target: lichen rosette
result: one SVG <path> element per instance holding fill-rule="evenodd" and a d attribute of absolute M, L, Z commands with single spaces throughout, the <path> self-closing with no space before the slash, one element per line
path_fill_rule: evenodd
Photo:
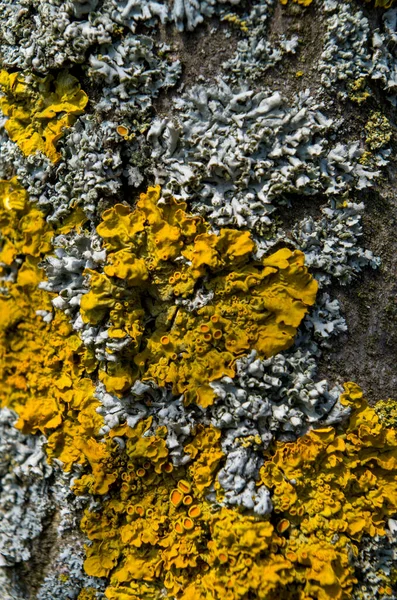
<path fill-rule="evenodd" d="M 99 375 L 109 391 L 118 394 L 125 392 L 136 379 L 151 380 L 162 386 L 171 386 L 174 394 L 184 394 L 186 404 L 195 401 L 205 407 L 213 402 L 215 395 L 209 383 L 224 376 L 234 377 L 236 359 L 254 348 L 260 357 L 269 357 L 289 347 L 293 343 L 297 328 L 310 306 L 314 304 L 318 285 L 306 269 L 302 252 L 284 247 L 259 261 L 253 258 L 255 245 L 248 231 L 221 229 L 220 234 L 210 233 L 203 218 L 186 213 L 186 204 L 173 199 L 160 202 L 160 187 L 151 187 L 138 201 L 135 209 L 119 204 L 106 211 L 97 229 L 107 251 L 107 263 L 102 272 L 87 270 L 90 281 L 90 291 L 81 298 L 81 315 L 84 322 L 94 325 L 106 325 L 109 339 L 126 340 L 126 346 L 115 361 L 109 360 Z"/>

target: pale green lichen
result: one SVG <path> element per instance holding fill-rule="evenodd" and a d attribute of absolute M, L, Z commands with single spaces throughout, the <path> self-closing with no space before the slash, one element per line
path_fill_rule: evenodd
<path fill-rule="evenodd" d="M 387 117 L 379 111 L 372 111 L 365 126 L 366 137 L 365 142 L 371 152 L 381 149 L 388 145 L 392 137 L 393 129 Z"/>
<path fill-rule="evenodd" d="M 382 400 L 378 402 L 375 406 L 375 411 L 381 421 L 385 427 L 397 428 L 397 401 L 390 398 L 387 400 Z"/>

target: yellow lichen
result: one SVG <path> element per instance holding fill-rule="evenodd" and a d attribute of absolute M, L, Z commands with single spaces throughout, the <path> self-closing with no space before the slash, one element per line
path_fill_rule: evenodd
<path fill-rule="evenodd" d="M 375 0 L 375 2 L 372 1 L 374 0 L 365 0 L 365 2 L 369 3 L 373 3 L 375 7 L 379 7 L 387 9 L 394 5 L 395 4 L 395 0 Z"/>
<path fill-rule="evenodd" d="M 262 482 L 271 489 L 274 511 L 270 521 L 221 506 L 206 499 L 207 491 L 220 486 L 214 481 L 222 459 L 219 432 L 212 428 L 200 427 L 185 448 L 192 460 L 186 466 L 169 469 L 164 427 L 149 435 L 150 419 L 132 430 L 124 425 L 111 433 L 108 443 L 108 458 L 102 464 L 102 471 L 117 472 L 117 479 L 109 489 L 110 495 L 97 513 L 86 511 L 81 525 L 92 543 L 87 549 L 85 568 L 89 575 L 109 576 L 109 586 L 104 594 L 109 600 L 174 597 L 180 600 L 244 600 L 248 599 L 287 600 L 298 598 L 325 600 L 347 600 L 356 581 L 352 560 L 362 536 L 383 534 L 385 522 L 397 509 L 397 433 L 381 424 L 373 409 L 367 406 L 358 387 L 348 383 L 340 402 L 353 408 L 346 430 L 339 432 L 330 427 L 313 431 L 293 443 L 279 443 L 268 453 L 260 474 Z M 77 491 L 82 494 L 92 489 L 92 479 L 83 476 L 76 484 Z M 121 452 L 110 442 L 113 436 L 126 440 L 125 449 Z"/>
<path fill-rule="evenodd" d="M 376 151 L 386 146 L 390 141 L 392 137 L 392 127 L 387 117 L 379 111 L 372 111 L 365 126 L 366 136 L 365 142 L 370 151 Z"/>
<path fill-rule="evenodd" d="M 29 201 L 27 193 L 15 177 L 9 180 L 0 180 L 0 273 L 4 273 L 4 268 L 12 265 L 18 255 L 22 255 L 29 258 L 33 262 L 43 256 L 51 250 L 51 241 L 53 234 L 52 228 L 46 223 L 44 214 Z"/>
<path fill-rule="evenodd" d="M 54 164 L 61 158 L 56 149 L 56 144 L 62 136 L 65 129 L 73 125 L 78 115 L 82 114 L 88 101 L 87 95 L 82 91 L 76 78 L 64 71 L 60 72 L 55 79 L 52 75 L 41 77 L 33 75 L 25 76 L 18 72 L 9 73 L 3 69 L 0 73 L 0 88 L 4 95 L 0 97 L 0 109 L 8 117 L 5 128 L 12 141 L 16 142 L 23 153 L 29 155 L 39 151 L 43 152 Z"/>
<path fill-rule="evenodd" d="M 348 96 L 351 101 L 360 104 L 370 97 L 371 95 L 367 88 L 367 81 L 365 77 L 361 77 L 353 81 L 348 81 L 347 86 Z"/>
<path fill-rule="evenodd" d="M 241 19 L 237 14 L 233 13 L 228 13 L 222 17 L 222 21 L 225 21 L 236 27 L 242 31 L 244 33 L 248 33 L 249 29 L 247 25 L 247 21 Z"/>
<path fill-rule="evenodd" d="M 175 394 L 184 394 L 186 403 L 195 401 L 205 407 L 213 402 L 214 394 L 209 383 L 226 375 L 233 378 L 235 359 L 256 348 L 259 357 L 268 357 L 291 346 L 301 320 L 315 300 L 317 285 L 304 266 L 304 254 L 284 248 L 258 262 L 251 259 L 255 246 L 248 232 L 223 228 L 218 235 L 209 233 L 203 219 L 186 213 L 186 203 L 173 200 L 159 204 L 160 187 L 153 187 L 140 197 L 135 210 L 120 204 L 106 211 L 97 229 L 107 250 L 108 261 L 103 274 L 90 270 L 90 291 L 81 299 L 81 314 L 84 321 L 95 325 L 106 321 L 110 322 L 109 338 L 129 338 L 129 346 L 117 363 L 111 362 L 99 376 L 111 393 L 125 392 L 137 378 L 156 381 L 160 386 L 171 385 Z M 206 305 L 196 310 L 190 310 L 176 300 L 190 300 L 199 283 L 211 299 Z"/>
<path fill-rule="evenodd" d="M 291 0 L 294 2 L 301 5 L 305 6 L 309 6 L 313 1 L 314 0 Z M 288 0 L 280 0 L 281 4 L 285 5 L 288 4 Z"/>
<path fill-rule="evenodd" d="M 396 0 L 363 0 L 367 3 L 373 3 L 374 7 L 379 7 L 387 9 L 394 5 Z M 308 6 L 314 1 L 312 0 L 291 0 L 294 2 L 300 4 L 304 6 Z M 288 2 L 288 0 L 280 0 L 280 4 L 286 5 Z"/>
<path fill-rule="evenodd" d="M 94 600 L 98 597 L 97 592 L 95 589 L 90 587 L 91 588 L 85 588 L 81 590 L 77 599 L 78 600 Z"/>
<path fill-rule="evenodd" d="M 0 405 L 5 405 L 15 410 L 20 417 L 16 425 L 24 433 L 44 433 L 48 436 L 47 453 L 50 459 L 55 457 L 63 461 L 65 470 L 69 470 L 74 462 L 90 463 L 94 443 L 100 450 L 101 446 L 95 439 L 102 424 L 102 418 L 95 412 L 100 403 L 93 396 L 95 387 L 87 375 L 91 359 L 79 338 L 73 331 L 66 316 L 52 308 L 50 293 L 37 289 L 42 277 L 37 265 L 32 265 L 26 260 L 18 275 L 17 282 L 0 294 L 0 378 L 1 382 Z M 55 312 L 52 321 L 48 324 L 35 311 Z"/>
<path fill-rule="evenodd" d="M 348 598 L 355 579 L 350 553 L 357 554 L 358 544 L 364 534 L 372 536 L 383 535 L 386 521 L 397 509 L 397 434 L 395 430 L 386 428 L 380 421 L 374 409 L 368 406 L 359 387 L 348 382 L 340 400 L 343 405 L 352 407 L 353 411 L 346 430 L 339 434 L 331 427 L 312 431 L 293 443 L 280 443 L 261 469 L 261 481 L 273 491 L 272 500 L 275 512 L 290 523 L 288 539 L 282 550 L 283 555 L 290 558 L 295 564 L 296 574 L 295 579 L 309 598 Z"/>
<path fill-rule="evenodd" d="M 44 277 L 38 262 L 52 250 L 51 241 L 54 231 L 46 222 L 43 213 L 30 202 L 26 193 L 14 177 L 11 181 L 0 181 L 0 221 L 2 225 L 0 258 L 2 271 L 11 267 L 16 271 L 15 282 L 10 278 L 3 282 L 0 294 L 0 405 L 10 407 L 18 413 L 19 419 L 16 425 L 24 433 L 42 433 L 48 436 L 47 453 L 50 458 L 55 457 L 63 461 L 65 469 L 69 470 L 74 462 L 89 463 L 95 449 L 98 453 L 102 447 L 95 439 L 102 424 L 102 419 L 96 412 L 99 402 L 93 396 L 95 387 L 88 375 L 97 365 L 73 330 L 64 314 L 53 309 L 51 301 L 54 296 L 38 287 Z M 66 230 L 82 220 L 79 212 L 77 216 L 71 215 L 62 225 Z M 42 311 L 50 316 L 50 323 L 41 316 Z"/>
<path fill-rule="evenodd" d="M 213 506 L 204 496 L 214 482 L 214 476 L 223 455 L 220 448 L 220 433 L 211 427 L 200 427 L 185 449 L 191 456 L 192 462 L 185 466 L 168 470 L 167 451 L 161 428 L 152 436 L 147 435 L 150 419 L 133 429 L 124 426 L 112 432 L 111 436 L 124 436 L 126 447 L 122 453 L 114 448 L 110 452 L 112 459 L 103 466 L 118 474 L 118 479 L 112 487 L 110 498 L 104 502 L 99 512 L 86 511 L 82 521 L 82 528 L 92 543 L 86 550 L 85 571 L 93 576 L 109 576 L 110 584 L 105 593 L 106 597 L 113 600 L 174 597 L 190 600 L 209 598 L 242 598 L 258 586 L 270 591 L 274 586 L 274 581 L 291 562 L 280 557 L 268 558 L 260 564 L 255 562 L 279 539 L 270 523 L 218 505 Z M 83 478 L 76 483 L 76 490 L 82 493 L 91 490 L 91 482 Z M 252 582 L 247 575 L 253 571 Z"/>
<path fill-rule="evenodd" d="M 200 479 L 200 468 L 194 469 L 195 461 L 206 467 L 207 459 L 211 458 L 212 470 L 218 465 L 223 455 L 219 447 L 219 432 L 211 428 L 200 430 L 196 445 L 190 449 L 196 460 L 189 466 L 169 470 L 168 453 L 164 437 L 165 428 L 158 429 L 155 435 L 146 435 L 151 423 L 151 418 L 140 423 L 133 429 L 123 425 L 109 433 L 107 445 L 109 458 L 101 462 L 101 471 L 116 474 L 117 480 L 115 485 L 118 493 L 105 502 L 101 514 L 86 512 L 81 526 L 93 543 L 87 550 L 85 568 L 88 575 L 105 576 L 111 573 L 111 585 L 122 586 L 133 581 L 138 586 L 142 580 L 157 582 L 163 570 L 186 569 L 190 571 L 196 567 L 202 535 L 201 531 L 202 523 L 209 517 L 210 505 L 203 501 L 202 491 L 210 486 L 214 479 L 205 474 Z M 91 492 L 95 476 L 84 475 L 74 484 L 77 493 Z M 122 453 L 112 439 L 122 436 L 125 441 L 125 448 Z M 197 480 L 200 484 L 200 491 L 194 486 Z M 191 500 L 186 503 L 182 501 L 187 497 Z"/>
<path fill-rule="evenodd" d="M 397 429 L 397 401 L 393 399 L 389 398 L 388 400 L 382 400 L 377 403 L 374 408 L 381 422 L 385 427 L 389 427 Z"/>

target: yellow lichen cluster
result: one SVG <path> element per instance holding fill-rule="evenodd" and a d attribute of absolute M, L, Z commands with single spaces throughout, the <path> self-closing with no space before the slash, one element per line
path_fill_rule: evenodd
<path fill-rule="evenodd" d="M 105 593 L 108 600 L 154 600 L 166 597 L 186 600 L 241 599 L 251 597 L 265 598 L 281 579 L 290 562 L 274 552 L 282 541 L 271 523 L 210 502 L 205 496 L 211 486 L 223 455 L 219 443 L 220 433 L 213 428 L 199 426 L 195 436 L 185 449 L 193 460 L 187 466 L 174 468 L 168 460 L 168 453 L 164 439 L 165 429 L 160 427 L 155 435 L 147 436 L 150 420 L 133 429 L 122 427 L 110 434 L 124 437 L 126 444 L 124 451 L 113 452 L 112 461 L 103 462 L 104 469 L 117 474 L 118 479 L 112 487 L 111 495 L 98 512 L 86 511 L 81 524 L 92 544 L 87 547 L 85 570 L 91 576 L 109 576 L 110 584 Z M 83 478 L 76 483 L 77 492 L 84 493 L 92 489 L 92 482 Z"/>
<path fill-rule="evenodd" d="M 272 500 L 275 512 L 280 520 L 278 528 L 284 520 L 288 528 L 288 536 L 282 554 L 294 563 L 295 581 L 304 592 L 305 597 L 324 599 L 348 598 L 355 579 L 350 554 L 357 554 L 357 544 L 365 533 L 372 536 L 385 534 L 385 522 L 397 511 L 397 432 L 384 426 L 380 421 L 374 409 L 368 406 L 359 387 L 351 383 L 345 385 L 345 391 L 340 400 L 343 405 L 352 407 L 353 411 L 346 430 L 339 435 L 332 427 L 313 431 L 293 443 L 278 444 L 273 455 L 268 458 L 261 470 L 261 480 L 273 493 Z"/>
<path fill-rule="evenodd" d="M 291 0 L 294 2 L 301 5 L 305 6 L 309 6 L 313 1 L 314 0 Z M 280 0 L 281 4 L 285 5 L 288 4 L 288 0 Z"/>
<path fill-rule="evenodd" d="M 37 264 L 38 260 L 50 251 L 53 231 L 48 225 L 42 212 L 29 202 L 27 193 L 15 177 L 9 180 L 0 180 L 0 275 L 4 273 L 5 269 L 11 266 L 19 255 L 30 263 Z M 20 271 L 19 276 L 23 276 Z"/>
<path fill-rule="evenodd" d="M 78 597 L 77 596 L 77 600 L 96 600 L 98 597 L 97 590 L 93 589 L 95 588 L 89 587 L 91 588 L 85 588 L 81 590 Z"/>
<path fill-rule="evenodd" d="M 222 459 L 218 430 L 201 426 L 185 449 L 192 461 L 183 467 L 174 468 L 168 460 L 164 428 L 159 428 L 154 435 L 148 435 L 151 420 L 143 422 L 133 429 L 123 426 L 109 434 L 125 440 L 125 450 L 116 452 L 108 441 L 108 457 L 97 472 L 117 473 L 117 478 L 110 488 L 110 495 L 98 512 L 86 512 L 81 525 L 92 543 L 87 549 L 86 570 L 89 575 L 109 576 L 110 584 L 105 593 L 108 600 L 135 600 L 170 597 L 180 600 L 244 600 L 248 599 L 287 600 L 294 598 L 325 600 L 347 600 L 356 581 L 352 558 L 357 552 L 357 545 L 363 535 L 383 535 L 385 522 L 397 509 L 397 433 L 381 424 L 373 409 L 366 404 L 358 387 L 350 382 L 341 398 L 342 405 L 351 406 L 353 411 L 345 431 L 338 433 L 331 427 L 313 431 L 293 443 L 279 443 L 269 453 L 262 469 L 260 485 L 265 484 L 272 490 L 274 510 L 270 521 L 227 508 L 206 498 L 207 491 L 214 488 L 222 494 L 215 477 Z M 95 477 L 85 476 L 75 484 L 79 493 L 91 492 Z"/>
<path fill-rule="evenodd" d="M 237 14 L 233 13 L 227 13 L 227 14 L 223 16 L 221 20 L 229 23 L 240 30 L 244 33 L 248 33 L 249 32 L 249 28 L 246 20 L 242 20 Z"/>
<path fill-rule="evenodd" d="M 95 438 L 103 420 L 95 411 L 99 403 L 93 396 L 94 386 L 88 375 L 97 365 L 72 329 L 65 315 L 53 309 L 51 302 L 53 295 L 39 288 L 44 273 L 39 267 L 40 260 L 52 250 L 51 241 L 54 231 L 46 222 L 44 214 L 30 203 L 26 193 L 15 178 L 9 181 L 0 181 L 0 212 L 1 234 L 0 268 L 5 275 L 7 270 L 16 271 L 15 280 L 10 277 L 3 282 L 0 294 L 0 405 L 14 409 L 20 415 L 16 426 L 25 433 L 43 432 L 48 437 L 47 450 L 49 457 L 56 457 L 63 461 L 66 469 L 70 469 L 73 462 L 87 463 L 94 451 Z M 71 216 L 63 225 L 64 232 L 81 220 L 81 214 Z M 47 314 L 49 319 L 42 319 Z"/>
<path fill-rule="evenodd" d="M 368 3 L 373 3 L 375 7 L 381 7 L 387 9 L 391 7 L 395 2 L 397 0 L 375 0 L 375 2 L 372 1 L 374 0 L 363 0 Z M 308 6 L 314 1 L 312 0 L 291 0 L 294 2 L 300 4 L 304 6 Z M 280 4 L 286 5 L 288 2 L 288 0 L 280 0 Z"/>
<path fill-rule="evenodd" d="M 143 598 L 146 592 L 156 599 L 160 589 L 164 586 L 173 594 L 180 593 L 195 574 L 200 572 L 203 561 L 200 556 L 204 549 L 208 525 L 212 513 L 211 506 L 203 497 L 205 491 L 213 484 L 214 474 L 223 456 L 219 443 L 220 433 L 213 428 L 198 426 L 195 438 L 184 449 L 194 459 L 189 466 L 174 468 L 168 459 L 168 452 L 165 441 L 166 428 L 160 426 L 154 435 L 146 435 L 151 424 L 150 419 L 140 422 L 134 429 L 124 426 L 111 430 L 107 443 L 107 457 L 99 462 L 97 471 L 116 477 L 113 496 L 103 504 L 100 513 L 86 511 L 81 527 L 93 543 L 87 549 L 85 569 L 88 574 L 98 576 L 110 576 L 110 586 L 106 593 L 108 598 L 123 598 L 124 588 L 128 588 L 131 598 Z M 96 485 L 96 475 L 83 475 L 75 484 L 75 491 L 79 493 L 92 492 Z M 122 452 L 111 439 L 123 437 L 125 448 Z M 102 488 L 101 493 L 109 492 Z"/>
<path fill-rule="evenodd" d="M 54 312 L 51 303 L 51 295 L 36 288 L 42 277 L 38 268 L 26 262 L 19 272 L 17 282 L 0 294 L 0 378 L 1 384 L 0 405 L 5 405 L 15 410 L 20 417 L 16 425 L 24 433 L 44 433 L 47 437 L 47 453 L 50 459 L 56 457 L 63 461 L 65 470 L 69 470 L 74 462 L 86 463 L 101 450 L 101 446 L 95 439 L 102 424 L 102 418 L 95 412 L 100 403 L 93 396 L 95 388 L 87 374 L 90 364 L 90 358 L 80 339 L 73 331 L 66 316 L 56 310 L 50 323 L 45 322 L 36 311 Z"/>
<path fill-rule="evenodd" d="M 374 0 L 364 0 L 365 2 L 370 3 L 374 3 L 375 8 L 376 7 L 380 7 L 388 9 L 389 8 L 394 4 L 396 0 L 375 0 L 375 2 L 372 1 Z M 304 6 L 308 6 L 314 1 L 312 0 L 291 0 L 294 2 L 300 4 Z M 286 5 L 288 2 L 288 0 L 280 0 L 281 4 Z"/>
<path fill-rule="evenodd" d="M 0 109 L 8 117 L 5 128 L 11 140 L 17 143 L 24 155 L 29 155 L 39 151 L 43 152 L 54 164 L 61 158 L 56 149 L 56 144 L 62 136 L 65 129 L 73 125 L 78 115 L 82 114 L 88 101 L 88 96 L 81 89 L 77 79 L 65 71 L 60 72 L 55 79 L 52 75 L 40 77 L 34 75 L 24 76 L 20 72 L 9 73 L 3 69 L 0 73 L 0 88 L 4 95 L 0 97 Z"/>
<path fill-rule="evenodd" d="M 233 378 L 235 359 L 256 348 L 259 357 L 268 357 L 289 347 L 293 342 L 297 327 L 316 297 L 317 285 L 305 267 L 303 253 L 284 248 L 256 262 L 251 259 L 255 246 L 248 232 L 222 228 L 219 235 L 208 233 L 207 226 L 201 217 L 192 216 L 186 212 L 186 204 L 173 199 L 160 203 L 160 187 L 153 187 L 140 197 L 134 210 L 120 204 L 106 211 L 97 230 L 107 250 L 108 261 L 103 273 L 87 271 L 90 276 L 90 291 L 81 299 L 81 313 L 83 321 L 96 325 L 101 322 L 110 322 L 109 340 L 129 338 L 128 350 L 115 362 L 110 362 L 100 376 L 110 393 L 124 393 L 136 378 L 156 381 L 160 386 L 171 385 L 175 394 L 184 394 L 187 403 L 194 400 L 205 407 L 213 401 L 214 395 L 209 383 L 226 375 Z M 198 285 L 202 286 L 209 299 L 205 305 L 193 311 L 180 302 L 191 299 Z"/>
<path fill-rule="evenodd" d="M 368 91 L 367 85 L 367 81 L 366 77 L 361 77 L 357 79 L 347 82 L 347 86 L 348 96 L 351 101 L 360 104 L 366 101 L 372 94 Z"/>
<path fill-rule="evenodd" d="M 393 131 L 390 123 L 387 117 L 379 111 L 372 111 L 365 126 L 366 136 L 365 142 L 371 151 L 376 151 L 386 146 L 391 140 Z"/>
<path fill-rule="evenodd" d="M 382 400 L 377 403 L 374 408 L 382 424 L 386 427 L 391 427 L 397 429 L 397 400 L 389 398 L 388 400 Z"/>

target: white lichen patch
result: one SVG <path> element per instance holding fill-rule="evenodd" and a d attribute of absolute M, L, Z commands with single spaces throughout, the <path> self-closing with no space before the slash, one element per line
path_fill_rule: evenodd
<path fill-rule="evenodd" d="M 44 520 L 50 515 L 53 508 L 53 503 L 48 491 L 49 479 L 52 473 L 52 469 L 47 463 L 43 445 L 44 440 L 37 437 L 24 435 L 14 428 L 17 417 L 15 413 L 7 408 L 2 408 L 0 412 L 0 567 L 10 566 L 30 558 L 32 542 L 39 537 L 43 530 Z"/>
<path fill-rule="evenodd" d="M 285 196 L 289 194 L 312 195 L 318 193 L 333 195 L 353 188 L 360 189 L 370 186 L 379 172 L 361 165 L 359 160 L 363 153 L 360 143 L 356 141 L 345 144 L 337 142 L 336 124 L 321 111 L 321 107 L 308 90 L 299 94 L 291 105 L 279 92 L 256 92 L 246 89 L 234 90 L 221 81 L 219 86 L 195 87 L 185 96 L 175 101 L 177 116 L 175 120 L 166 119 L 154 122 L 148 133 L 148 141 L 153 145 L 153 154 L 157 161 L 155 173 L 156 179 L 163 187 L 163 193 L 190 200 L 195 211 L 204 215 L 214 227 L 231 226 L 245 227 L 261 232 L 272 223 L 272 216 L 278 205 L 286 203 Z"/>

